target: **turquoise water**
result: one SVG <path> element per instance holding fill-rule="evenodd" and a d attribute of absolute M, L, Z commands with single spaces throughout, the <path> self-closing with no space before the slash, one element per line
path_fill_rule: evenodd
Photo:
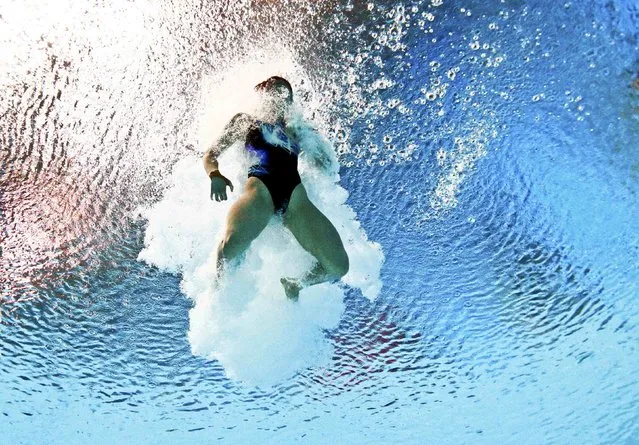
<path fill-rule="evenodd" d="M 237 443 L 635 444 L 639 442 L 639 302 L 639 204 L 639 92 L 630 87 L 639 70 L 639 5 L 631 1 L 541 2 L 278 2 L 112 1 L 4 2 L 0 7 L 0 299 L 0 436 L 6 444 Z M 327 139 L 340 167 L 339 178 L 306 171 L 304 178 L 315 199 L 349 237 L 350 252 L 359 252 L 347 284 L 316 289 L 291 307 L 260 277 L 223 299 L 207 291 L 207 256 L 219 232 L 224 210 L 207 200 L 205 176 L 196 167 L 197 157 L 229 115 L 250 103 L 243 91 L 270 74 L 283 74 L 293 82 L 300 116 L 313 123 Z M 252 250 L 257 271 L 268 272 L 307 260 L 274 223 Z"/>

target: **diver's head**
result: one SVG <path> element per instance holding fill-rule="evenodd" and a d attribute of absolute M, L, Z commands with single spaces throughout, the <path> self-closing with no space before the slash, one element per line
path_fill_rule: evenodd
<path fill-rule="evenodd" d="M 278 120 L 285 118 L 293 101 L 293 92 L 291 84 L 284 78 L 277 76 L 273 76 L 256 85 L 255 90 L 261 95 L 262 103 L 266 112 L 272 115 L 272 117 Z"/>

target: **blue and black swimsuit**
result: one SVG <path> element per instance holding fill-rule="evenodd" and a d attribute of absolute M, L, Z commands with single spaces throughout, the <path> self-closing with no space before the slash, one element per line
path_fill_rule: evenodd
<path fill-rule="evenodd" d="M 256 120 L 251 125 L 246 135 L 245 144 L 246 150 L 257 157 L 257 162 L 249 167 L 248 177 L 255 177 L 260 179 L 270 192 L 276 212 L 285 212 L 290 200 L 293 191 L 297 185 L 302 183 L 297 169 L 300 150 L 299 145 L 290 139 L 285 132 L 283 123 L 271 124 Z"/>

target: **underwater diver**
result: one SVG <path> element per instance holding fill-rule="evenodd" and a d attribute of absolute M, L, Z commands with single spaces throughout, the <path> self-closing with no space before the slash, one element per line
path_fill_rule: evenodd
<path fill-rule="evenodd" d="M 226 187 L 233 191 L 233 183 L 220 172 L 217 157 L 237 141 L 242 141 L 246 150 L 254 156 L 256 162 L 248 169 L 248 177 L 243 192 L 232 206 L 227 217 L 226 231 L 217 249 L 217 277 L 232 260 L 238 260 L 267 225 L 274 214 L 281 214 L 283 224 L 294 236 L 301 246 L 316 258 L 317 264 L 300 279 L 284 277 L 280 280 L 289 299 L 297 300 L 301 289 L 319 283 L 338 280 L 346 274 L 349 268 L 349 260 L 337 230 L 324 214 L 310 201 L 297 170 L 298 157 L 303 150 L 294 131 L 287 126 L 287 119 L 293 99 L 293 91 L 289 82 L 282 77 L 273 76 L 255 86 L 255 90 L 260 94 L 264 113 L 267 117 L 261 120 L 244 113 L 237 113 L 225 127 L 221 135 L 203 156 L 203 164 L 210 181 L 210 197 L 216 201 L 223 201 L 227 199 Z"/>

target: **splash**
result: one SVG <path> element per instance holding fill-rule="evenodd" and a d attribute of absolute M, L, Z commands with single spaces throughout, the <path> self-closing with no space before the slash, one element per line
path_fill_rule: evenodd
<path fill-rule="evenodd" d="M 380 272 L 383 256 L 379 245 L 368 240 L 353 211 L 346 203 L 348 192 L 339 186 L 338 164 L 332 145 L 306 122 L 298 109 L 290 123 L 299 135 L 304 152 L 300 158 L 300 176 L 311 200 L 333 222 L 341 236 L 350 259 L 350 270 L 340 284 L 323 284 L 304 289 L 297 304 L 287 300 L 280 282 L 281 276 L 299 276 L 312 267 L 314 259 L 300 246 L 276 215 L 250 247 L 240 265 L 220 282 L 214 280 L 215 249 L 224 231 L 226 216 L 246 181 L 247 161 L 242 145 L 237 144 L 225 151 L 219 159 L 221 168 L 236 186 L 228 201 L 217 203 L 209 200 L 209 182 L 204 174 L 199 156 L 190 156 L 175 165 L 168 188 L 162 200 L 140 212 L 148 221 L 144 248 L 138 258 L 167 271 L 182 274 L 182 290 L 195 303 L 190 312 L 189 339 L 193 353 L 220 362 L 229 378 L 260 386 L 274 385 L 306 368 L 326 366 L 332 355 L 332 347 L 325 332 L 337 326 L 344 309 L 344 285 L 359 289 L 368 299 L 374 299 L 381 289 Z M 231 75 L 227 81 L 205 83 L 203 101 L 205 111 L 216 103 L 213 110 L 202 113 L 200 138 L 203 151 L 230 116 L 239 111 L 253 112 L 252 86 L 261 78 Z M 243 72 L 256 72 L 264 77 L 280 71 L 286 78 L 295 79 L 295 72 L 260 66 L 253 71 L 244 66 Z M 323 153 L 324 168 L 320 169 L 313 160 Z"/>

